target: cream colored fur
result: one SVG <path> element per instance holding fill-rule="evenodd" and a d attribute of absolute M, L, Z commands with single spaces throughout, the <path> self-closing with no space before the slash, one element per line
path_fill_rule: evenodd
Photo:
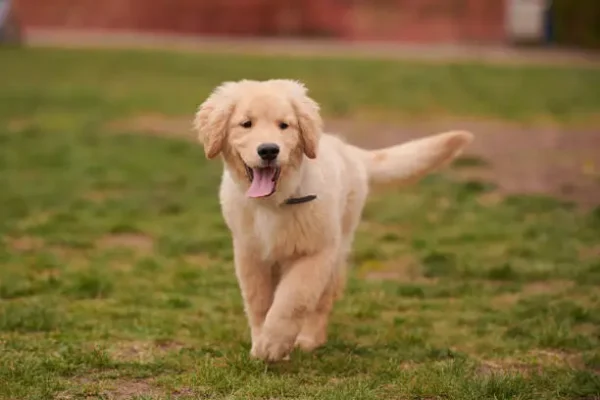
<path fill-rule="evenodd" d="M 335 300 L 343 290 L 346 271 L 346 261 L 369 189 L 369 182 L 411 183 L 452 160 L 472 139 L 472 134 L 462 131 L 451 131 L 388 148 L 372 151 L 364 150 L 346 143 L 338 137 L 323 133 L 319 107 L 307 94 L 303 84 L 290 80 L 246 81 L 225 83 L 217 88 L 199 108 L 194 123 L 209 159 L 221 155 L 225 163 L 220 190 L 220 200 L 225 221 L 232 234 L 236 273 L 243 297 L 251 333 L 252 344 L 251 355 L 267 361 L 276 361 L 287 357 L 295 345 L 308 351 L 325 343 L 329 315 Z M 243 164 L 253 167 L 260 164 L 256 146 L 266 142 L 278 144 L 281 150 L 278 159 L 281 171 L 276 193 L 266 198 L 248 198 L 245 193 L 250 184 Z M 317 194 L 315 201 L 294 205 L 283 204 L 287 198 Z M 241 125 L 247 120 L 253 121 L 250 129 Z M 284 130 L 279 126 L 283 121 L 290 126 Z"/>

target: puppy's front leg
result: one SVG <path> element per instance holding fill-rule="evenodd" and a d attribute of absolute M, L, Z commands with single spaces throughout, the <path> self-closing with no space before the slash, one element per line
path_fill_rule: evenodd
<path fill-rule="evenodd" d="M 274 290 L 274 284 L 272 274 L 272 266 L 256 258 L 256 252 L 251 249 L 235 243 L 234 248 L 234 260 L 237 278 L 241 291 L 244 302 L 245 311 L 251 331 L 252 345 L 254 347 L 259 336 L 267 313 L 273 300 Z"/>
<path fill-rule="evenodd" d="M 268 361 L 278 361 L 288 355 L 291 351 L 307 314 L 314 311 L 331 277 L 337 256 L 334 248 L 329 248 L 310 256 L 306 256 L 296 261 L 285 271 L 276 290 L 272 305 L 268 312 L 258 340 L 252 351 L 252 356 Z"/>

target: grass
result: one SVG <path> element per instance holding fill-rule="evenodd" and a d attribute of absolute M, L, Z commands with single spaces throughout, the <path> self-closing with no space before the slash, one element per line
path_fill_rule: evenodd
<path fill-rule="evenodd" d="M 217 197 L 220 165 L 206 162 L 201 147 L 183 141 L 128 132 L 113 133 L 108 122 L 143 113 L 190 114 L 212 86 L 224 79 L 289 75 L 305 79 L 329 116 L 375 112 L 381 115 L 430 113 L 512 119 L 553 119 L 564 122 L 588 118 L 598 110 L 598 70 L 464 65 L 422 65 L 396 62 L 258 58 L 102 51 L 10 50 L 0 52 L 0 237 L 0 399 L 88 398 L 373 399 L 591 399 L 600 397 L 600 260 L 600 209 L 586 213 L 555 199 L 522 195 L 484 201 L 495 189 L 489 182 L 455 182 L 445 174 L 431 176 L 414 188 L 376 193 L 369 202 L 356 241 L 347 296 L 335 307 L 329 343 L 314 354 L 294 354 L 291 362 L 270 366 L 248 359 L 249 335 L 233 272 L 230 239 L 221 219 Z M 485 168 L 485 162 L 467 158 L 454 164 L 456 168 Z"/>
<path fill-rule="evenodd" d="M 11 102 L 10 114 L 28 116 L 34 110 L 49 112 L 67 109 L 70 113 L 85 113 L 94 108 L 97 119 L 145 110 L 179 115 L 196 107 L 212 88 L 223 81 L 246 78 L 265 79 L 281 77 L 304 80 L 328 115 L 344 117 L 357 115 L 368 118 L 384 119 L 430 118 L 432 114 L 451 117 L 489 118 L 525 122 L 596 122 L 600 111 L 600 69 L 592 67 L 499 66 L 457 63 L 445 64 L 414 63 L 376 60 L 362 60 L 183 54 L 135 51 L 59 51 L 51 49 L 5 50 L 0 54 L 0 70 L 3 76 L 24 76 L 28 79 L 3 79 L 0 99 Z M 47 90 L 39 91 L 40 84 Z M 6 117 L 8 111 L 0 110 Z"/>

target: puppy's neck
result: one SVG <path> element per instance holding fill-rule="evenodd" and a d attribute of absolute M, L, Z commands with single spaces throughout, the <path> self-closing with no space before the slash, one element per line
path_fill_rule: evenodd
<path fill-rule="evenodd" d="M 291 198 L 300 197 L 306 195 L 306 194 L 302 192 L 306 173 L 307 164 L 305 161 L 298 164 L 299 165 L 289 168 L 289 169 L 282 178 L 279 183 L 276 192 L 268 198 L 272 200 L 270 205 L 277 207 L 284 205 L 287 200 Z"/>

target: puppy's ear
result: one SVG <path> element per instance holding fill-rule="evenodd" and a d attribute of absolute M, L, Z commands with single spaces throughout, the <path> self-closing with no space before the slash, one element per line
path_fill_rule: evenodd
<path fill-rule="evenodd" d="M 307 95 L 307 89 L 302 83 L 291 80 L 272 80 L 272 82 L 282 87 L 287 91 L 291 98 L 292 102 L 298 121 L 302 144 L 304 153 L 307 157 L 312 159 L 316 158 L 318 149 L 319 141 L 323 127 L 323 122 L 320 113 L 319 105 Z"/>
<path fill-rule="evenodd" d="M 199 107 L 194 120 L 194 127 L 198 134 L 199 141 L 203 143 L 206 157 L 209 159 L 216 157 L 221 151 L 223 147 L 227 133 L 228 123 L 235 106 L 235 101 L 234 94 L 238 84 L 235 82 L 225 82 L 214 90 L 211 94 Z"/>
<path fill-rule="evenodd" d="M 304 152 L 307 157 L 312 159 L 316 158 L 321 134 L 323 127 L 323 123 L 319 111 L 319 107 L 317 103 L 306 95 L 302 96 L 304 97 L 295 100 L 293 104 L 297 115 Z"/>

